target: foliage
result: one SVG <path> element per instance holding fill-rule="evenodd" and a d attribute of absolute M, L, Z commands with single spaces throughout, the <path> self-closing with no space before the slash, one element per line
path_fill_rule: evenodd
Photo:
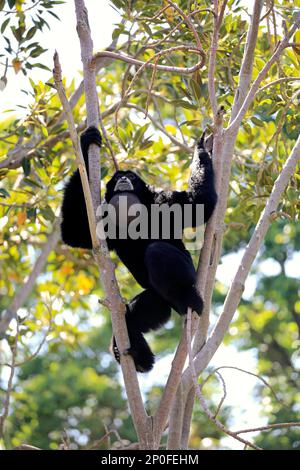
<path fill-rule="evenodd" d="M 32 1 L 26 0 L 0 0 L 0 20 L 1 24 L 0 28 L 4 50 L 0 55 L 2 62 L 6 62 L 6 66 L 12 67 L 15 73 L 22 71 L 25 76 L 29 71 L 36 67 L 46 70 L 50 70 L 48 66 L 44 63 L 40 62 L 38 58 L 46 51 L 40 44 L 39 39 L 39 33 L 43 32 L 45 27 L 50 28 L 49 24 L 45 18 L 49 15 L 59 20 L 59 16 L 52 10 L 64 1 L 56 1 L 36 0 Z M 4 89 L 7 83 L 6 70 L 0 81 L 0 90 Z"/>
<path fill-rule="evenodd" d="M 119 430 L 121 436 L 132 442 L 135 438 L 119 383 L 119 377 L 107 354 L 110 337 L 106 311 L 97 302 L 104 296 L 90 252 L 83 250 L 71 250 L 59 243 L 50 255 L 19 315 L 17 362 L 26 361 L 17 371 L 12 394 L 12 412 L 7 422 L 4 444 L 9 447 L 25 442 L 45 448 L 58 448 L 65 428 L 73 446 L 87 447 L 105 434 L 105 426 Z M 60 2 L 0 1 L 3 35 L 7 44 L 2 56 L 2 63 L 7 58 L 16 71 L 20 68 L 30 76 L 26 92 L 32 99 L 26 117 L 3 118 L 0 123 L 0 312 L 8 307 L 31 271 L 47 240 L 61 203 L 62 184 L 74 169 L 74 158 L 67 129 L 50 74 L 45 73 L 45 82 L 34 80 L 34 67 L 51 68 L 39 57 L 48 45 L 36 43 L 35 35 L 47 25 L 44 12 L 57 16 Z M 190 76 L 157 71 L 152 87 L 152 69 L 145 69 L 136 76 L 136 68 L 115 60 L 97 74 L 100 104 L 106 130 L 120 166 L 137 169 L 150 184 L 181 189 L 187 186 L 191 154 L 188 150 L 206 127 L 212 124 L 207 85 L 207 65 Z M 282 407 L 267 388 L 257 387 L 256 395 L 263 404 L 262 414 L 271 422 L 299 420 L 299 396 L 295 391 L 299 386 L 299 365 L 295 357 L 299 346 L 299 286 L 296 279 L 286 274 L 286 263 L 299 248 L 299 230 L 296 226 L 299 216 L 299 174 L 295 173 L 290 182 L 254 270 L 257 286 L 255 294 L 240 305 L 239 316 L 227 338 L 240 351 L 254 348 L 257 358 L 257 368 L 288 406 Z M 271 70 L 246 117 L 238 134 L 226 220 L 227 226 L 224 243 L 224 254 L 238 252 L 247 243 L 275 180 L 294 144 L 299 128 L 299 54 L 290 46 Z M 121 52 L 145 61 L 161 50 L 176 45 L 194 43 L 194 37 L 176 12 L 170 8 L 157 17 L 153 17 L 161 7 L 161 0 L 151 2 L 112 0 L 123 19 L 112 31 L 112 37 L 118 39 Z M 230 0 L 220 33 L 216 71 L 218 104 L 229 110 L 232 105 L 245 43 L 248 16 L 245 2 Z M 272 54 L 278 37 L 291 22 L 293 11 L 288 0 L 274 1 L 276 17 L 280 27 L 276 29 L 272 20 L 261 22 L 255 55 L 254 78 Z M 208 0 L 201 2 L 204 11 L 194 13 L 197 2 L 181 0 L 177 4 L 191 13 L 205 52 L 209 47 L 213 21 Z M 167 327 L 151 337 L 155 351 L 161 358 L 172 353 L 178 341 L 181 323 L 174 313 Z M 292 430 L 262 432 L 255 440 L 264 448 L 299 448 L 299 434 Z M 215 448 L 222 448 L 220 433 L 196 410 L 191 443 L 195 447 L 201 446 L 201 438 L 211 437 Z M 163 60 L 166 65 L 186 67 L 197 63 L 194 53 L 169 53 Z M 118 276 L 124 297 L 128 299 L 139 291 L 123 266 L 118 263 Z M 14 322 L 2 342 L 2 363 L 9 362 L 17 330 Z M 103 186 L 114 170 L 106 146 L 102 153 Z M 74 119 L 81 130 L 84 126 L 84 99 L 82 95 L 73 109 Z M 262 276 L 260 269 L 263 261 L 271 259 L 279 269 L 279 274 Z M 227 288 L 218 282 L 214 299 L 216 312 Z M 156 386 L 148 395 L 149 408 L 154 405 L 161 388 Z M 1 390 L 7 389 L 8 367 L 3 367 Z M 133 79 L 132 89 L 115 115 L 116 104 L 120 103 Z M 39 354 L 28 361 L 44 337 L 45 341 Z M 66 87 L 69 98 L 76 89 L 73 82 Z M 145 109 L 149 100 L 149 116 L 145 118 Z M 225 408 L 222 418 L 225 422 L 229 413 Z M 294 2 L 294 8 L 299 10 L 299 2 Z"/>

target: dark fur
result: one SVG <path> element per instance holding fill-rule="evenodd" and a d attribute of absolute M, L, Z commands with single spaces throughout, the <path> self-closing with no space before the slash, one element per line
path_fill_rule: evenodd
<path fill-rule="evenodd" d="M 200 315 L 203 308 L 203 302 L 195 287 L 196 274 L 190 254 L 185 248 L 182 240 L 174 239 L 171 234 L 170 240 L 132 239 L 107 239 L 109 249 L 114 250 L 136 280 L 145 290 L 129 302 L 126 309 L 126 319 L 131 347 L 128 352 L 133 357 L 137 370 L 143 372 L 151 370 L 154 362 L 154 356 L 142 334 L 158 328 L 170 318 L 172 307 L 181 315 L 186 314 L 189 306 Z M 105 198 L 108 203 L 115 193 L 114 190 L 117 180 L 124 175 L 130 177 L 134 187 L 134 193 L 143 205 L 148 207 L 152 204 L 193 204 L 204 204 L 204 217 L 206 223 L 214 211 L 217 200 L 214 184 L 214 176 L 211 158 L 204 148 L 204 136 L 197 145 L 197 156 L 190 180 L 190 187 L 188 191 L 158 191 L 146 184 L 136 173 L 129 171 L 117 171 L 107 184 Z M 78 170 L 76 170 L 65 187 L 62 209 L 62 222 L 61 226 L 62 238 L 65 243 L 73 247 L 92 248 L 82 187 Z M 88 168 L 88 146 L 93 143 L 101 146 L 101 135 L 96 128 L 90 127 L 81 135 L 81 147 L 86 164 Z M 113 346 L 115 357 L 119 362 L 119 352 L 114 340 Z"/>

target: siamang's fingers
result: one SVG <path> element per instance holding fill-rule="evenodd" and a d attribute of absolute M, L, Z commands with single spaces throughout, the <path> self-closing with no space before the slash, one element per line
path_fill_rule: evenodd
<path fill-rule="evenodd" d="M 92 144 L 98 145 L 100 147 L 102 143 L 102 139 L 101 134 L 97 127 L 93 126 L 90 126 L 82 133 L 80 138 L 83 146 L 87 147 Z"/>
<path fill-rule="evenodd" d="M 199 149 L 205 149 L 204 144 L 205 146 L 205 137 L 206 131 L 205 129 L 200 139 L 199 140 L 197 145 Z"/>
<path fill-rule="evenodd" d="M 212 153 L 213 149 L 213 134 L 210 134 L 205 140 L 204 146 L 206 151 L 209 153 Z"/>
<path fill-rule="evenodd" d="M 120 355 L 119 350 L 116 343 L 115 337 L 112 337 L 111 345 L 110 346 L 110 350 L 111 352 L 114 356 L 117 362 L 120 363 Z"/>

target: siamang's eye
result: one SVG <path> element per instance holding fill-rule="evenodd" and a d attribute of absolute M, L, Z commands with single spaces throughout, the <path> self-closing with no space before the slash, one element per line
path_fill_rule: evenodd
<path fill-rule="evenodd" d="M 129 174 L 127 175 L 130 180 L 134 180 L 135 179 L 135 175 L 131 174 Z"/>

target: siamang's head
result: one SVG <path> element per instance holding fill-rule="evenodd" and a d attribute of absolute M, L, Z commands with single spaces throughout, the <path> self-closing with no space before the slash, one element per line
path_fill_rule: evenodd
<path fill-rule="evenodd" d="M 119 195 L 123 193 L 127 195 L 128 193 L 137 196 L 140 200 L 147 187 L 144 181 L 134 172 L 129 170 L 127 171 L 117 171 L 110 180 L 107 184 L 106 189 L 106 202 L 110 202 L 111 198 L 117 194 Z"/>
<path fill-rule="evenodd" d="M 127 226 L 131 220 L 135 219 L 136 215 L 129 215 L 129 210 L 133 205 L 137 206 L 141 203 L 144 204 L 147 200 L 147 192 L 149 191 L 145 182 L 135 173 L 131 171 L 117 171 L 107 184 L 106 189 L 105 199 L 107 203 L 114 207 L 116 216 L 116 224 L 122 226 Z M 126 206 L 122 205 L 126 200 Z"/>

